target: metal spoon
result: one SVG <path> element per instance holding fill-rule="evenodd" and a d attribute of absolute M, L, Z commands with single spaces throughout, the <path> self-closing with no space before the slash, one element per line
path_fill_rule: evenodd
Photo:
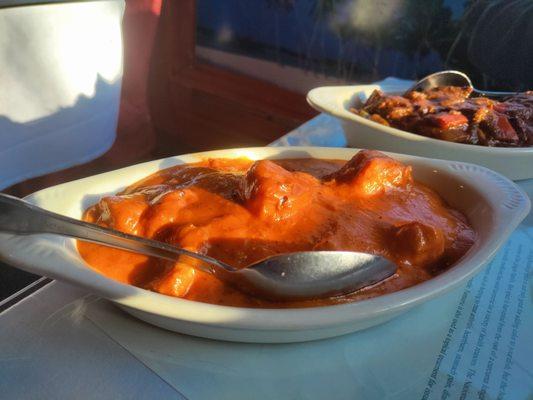
<path fill-rule="evenodd" d="M 281 300 L 327 297 L 349 293 L 384 280 L 394 274 L 397 268 L 395 264 L 385 258 L 365 253 L 345 251 L 316 251 L 289 253 L 272 256 L 241 269 L 237 269 L 232 266 L 208 256 L 181 249 L 162 242 L 131 235 L 47 211 L 18 198 L 0 193 L 0 231 L 18 234 L 31 234 L 48 233 L 71 237 L 108 246 L 175 261 L 184 256 L 192 257 L 207 263 L 195 267 L 214 275 L 244 291 L 270 299 Z"/>
<path fill-rule="evenodd" d="M 478 96 L 493 98 L 503 98 L 515 95 L 519 92 L 504 92 L 484 91 L 474 88 L 470 79 L 467 75 L 459 71 L 451 70 L 445 70 L 447 71 L 442 71 L 431 74 L 421 79 L 409 88 L 406 92 L 415 91 L 422 91 L 437 87 L 447 86 L 470 87 L 474 90 L 472 93 Z"/>

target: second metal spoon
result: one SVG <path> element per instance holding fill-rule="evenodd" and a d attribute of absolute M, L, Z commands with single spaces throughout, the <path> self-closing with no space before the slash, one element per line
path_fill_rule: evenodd
<path fill-rule="evenodd" d="M 422 91 L 437 87 L 447 86 L 470 87 L 472 88 L 475 95 L 497 99 L 511 96 L 517 94 L 517 92 L 506 92 L 484 91 L 474 88 L 470 78 L 462 72 L 453 70 L 445 70 L 447 71 L 442 71 L 431 74 L 421 79 L 409 88 L 406 92 L 413 91 Z"/>

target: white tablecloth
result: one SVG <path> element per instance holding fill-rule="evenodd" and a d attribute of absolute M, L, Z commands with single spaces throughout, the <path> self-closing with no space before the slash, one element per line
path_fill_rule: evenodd
<path fill-rule="evenodd" d="M 0 189 L 26 179 L 86 162 L 97 157 L 109 149 L 115 138 L 122 77 L 122 44 L 121 25 L 124 8 L 124 0 L 107 0 L 103 1 L 72 2 L 0 8 Z"/>

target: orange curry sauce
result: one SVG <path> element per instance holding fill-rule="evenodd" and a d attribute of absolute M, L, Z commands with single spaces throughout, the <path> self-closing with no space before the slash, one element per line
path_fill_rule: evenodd
<path fill-rule="evenodd" d="M 445 270 L 462 256 L 474 242 L 475 234 L 464 216 L 452 209 L 432 190 L 413 180 L 410 167 L 375 151 L 361 151 L 349 162 L 312 159 L 265 160 L 254 162 L 244 159 L 210 159 L 203 162 L 178 166 L 163 170 L 136 183 L 117 195 L 105 197 L 86 211 L 85 220 L 132 234 L 160 240 L 193 251 L 207 254 L 240 268 L 273 254 L 307 250 L 352 250 L 373 253 L 389 258 L 399 266 L 397 274 L 381 283 L 341 297 L 293 302 L 273 302 L 250 296 L 192 267 L 190 258 L 174 264 L 170 262 L 80 241 L 77 248 L 84 259 L 96 270 L 113 279 L 161 293 L 197 301 L 226 305 L 253 307 L 301 307 L 342 303 L 376 296 L 409 287 L 429 279 Z"/>

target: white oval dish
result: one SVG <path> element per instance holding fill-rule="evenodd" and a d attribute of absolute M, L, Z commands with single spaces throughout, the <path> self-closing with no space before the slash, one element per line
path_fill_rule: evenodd
<path fill-rule="evenodd" d="M 530 207 L 529 199 L 514 183 L 492 171 L 476 165 L 393 154 L 396 158 L 413 166 L 415 178 L 433 188 L 451 205 L 466 214 L 478 235 L 478 241 L 459 262 L 443 274 L 419 285 L 394 293 L 363 301 L 340 305 L 302 309 L 253 309 L 212 305 L 163 295 L 114 281 L 94 271 L 86 265 L 77 252 L 74 240 L 52 235 L 38 235 L 22 236 L 0 233 L 0 257 L 10 264 L 31 272 L 74 283 L 112 301 L 131 314 L 152 324 L 171 330 L 191 335 L 224 340 L 248 342 L 288 342 L 305 341 L 337 336 L 369 327 L 386 321 L 414 306 L 440 295 L 465 282 L 475 274 L 491 259 L 528 212 Z M 174 157 L 141 164 L 45 189 L 28 197 L 29 201 L 49 210 L 80 219 L 84 209 L 105 194 L 114 193 L 149 174 L 176 164 L 193 162 L 210 157 L 222 157 L 229 158 L 246 156 L 252 159 L 274 158 L 298 158 L 307 157 L 349 160 L 358 150 L 352 149 L 304 147 L 267 147 L 213 151 Z"/>
<path fill-rule="evenodd" d="M 533 178 L 533 147 L 521 148 L 490 147 L 456 143 L 432 138 L 385 126 L 354 114 L 349 108 L 359 108 L 375 89 L 381 89 L 380 85 L 359 85 L 355 86 L 336 86 L 315 88 L 308 93 L 307 98 L 310 105 L 317 110 L 341 119 L 347 142 L 350 147 L 375 149 L 434 158 L 475 163 L 492 169 L 514 180 Z"/>

